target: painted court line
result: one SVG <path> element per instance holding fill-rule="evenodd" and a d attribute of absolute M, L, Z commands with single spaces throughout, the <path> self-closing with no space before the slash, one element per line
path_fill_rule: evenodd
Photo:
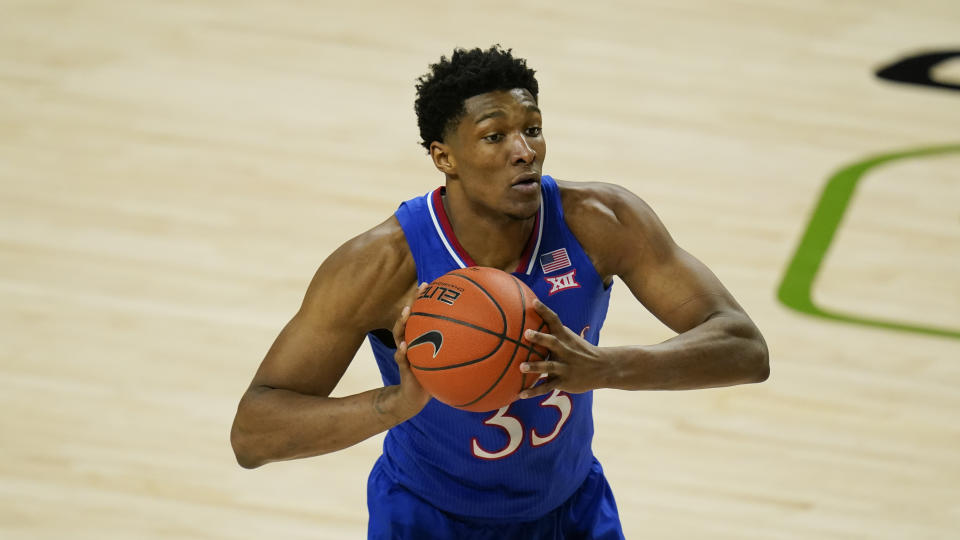
<path fill-rule="evenodd" d="M 836 173 L 827 183 L 796 251 L 787 269 L 778 291 L 778 299 L 787 306 L 803 313 L 831 320 L 877 327 L 893 330 L 919 333 L 949 338 L 960 339 L 960 330 L 886 320 L 853 313 L 846 313 L 824 309 L 814 304 L 812 297 L 813 284 L 860 181 L 870 170 L 893 161 L 931 156 L 945 153 L 960 152 L 960 145 L 944 145 L 933 147 L 915 149 L 878 156 L 849 166 Z"/>

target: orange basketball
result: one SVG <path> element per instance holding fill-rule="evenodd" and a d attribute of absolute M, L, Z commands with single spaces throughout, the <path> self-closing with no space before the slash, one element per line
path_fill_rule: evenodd
<path fill-rule="evenodd" d="M 495 410 L 514 401 L 520 392 L 536 383 L 538 375 L 520 372 L 519 363 L 526 361 L 541 361 L 546 359 L 548 351 L 525 340 L 522 333 L 528 328 L 548 333 L 546 324 L 533 308 L 534 293 L 528 286 L 506 272 L 489 267 L 471 267 L 452 271 L 436 279 L 414 302 L 406 325 L 405 339 L 408 344 L 407 356 L 413 372 L 420 383 L 433 397 L 450 406 L 476 412 Z"/>

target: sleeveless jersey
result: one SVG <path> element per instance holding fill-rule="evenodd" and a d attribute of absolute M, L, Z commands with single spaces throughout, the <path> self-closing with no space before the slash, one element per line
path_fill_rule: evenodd
<path fill-rule="evenodd" d="M 394 480 L 439 509 L 466 517 L 496 521 L 527 521 L 543 515 L 567 500 L 587 477 L 594 459 L 591 447 L 593 433 L 592 392 L 573 394 L 557 392 L 516 402 L 495 412 L 475 413 L 452 408 L 434 399 L 416 416 L 388 430 L 379 463 Z M 558 314 L 563 324 L 596 345 L 609 301 L 610 288 L 605 288 L 586 253 L 565 223 L 559 190 L 552 177 L 542 176 L 542 203 L 520 267 L 512 274 L 528 285 L 545 304 Z M 418 282 L 429 282 L 451 270 L 476 265 L 455 238 L 442 203 L 443 188 L 402 203 L 396 213 L 416 264 Z M 393 357 L 394 351 L 371 334 L 369 338 L 385 384 L 399 384 L 399 372 Z"/>

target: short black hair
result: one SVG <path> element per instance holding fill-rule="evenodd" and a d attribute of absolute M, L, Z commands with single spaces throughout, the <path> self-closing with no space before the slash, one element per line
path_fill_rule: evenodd
<path fill-rule="evenodd" d="M 428 73 L 417 79 L 417 97 L 414 105 L 421 137 L 421 145 L 428 149 L 433 141 L 442 141 L 444 132 L 464 114 L 464 101 L 470 97 L 493 91 L 520 88 L 528 90 L 536 102 L 539 89 L 534 70 L 527 67 L 526 60 L 514 57 L 509 49 L 503 50 L 498 43 L 485 50 L 456 48 L 449 59 L 443 55 L 438 63 L 430 65 Z"/>

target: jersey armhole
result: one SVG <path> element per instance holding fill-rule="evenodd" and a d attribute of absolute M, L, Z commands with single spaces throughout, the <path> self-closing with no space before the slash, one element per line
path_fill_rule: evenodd
<path fill-rule="evenodd" d="M 386 347 L 392 349 L 396 349 L 397 347 L 391 331 L 386 329 L 380 328 L 382 329 L 376 329 L 369 332 L 370 335 L 377 340 Z"/>

